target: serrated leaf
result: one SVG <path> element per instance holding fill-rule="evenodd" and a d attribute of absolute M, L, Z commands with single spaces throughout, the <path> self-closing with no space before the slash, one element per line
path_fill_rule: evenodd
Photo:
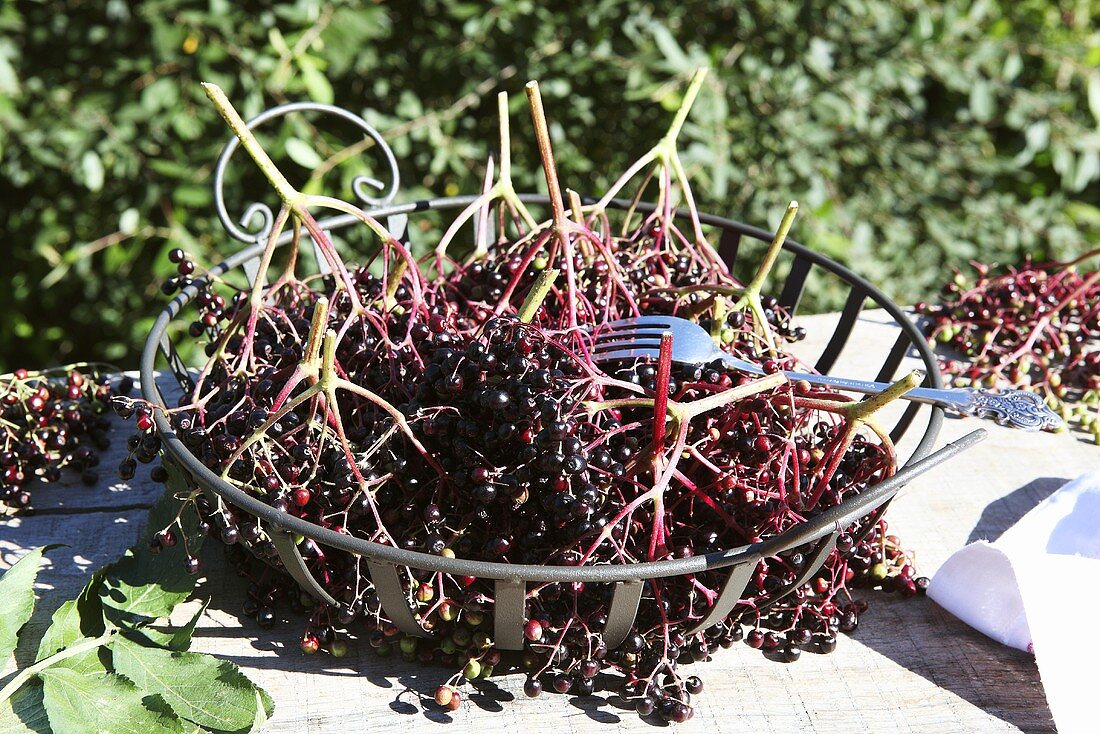
<path fill-rule="evenodd" d="M 68 647 L 80 639 L 99 637 L 105 630 L 102 607 L 99 596 L 102 579 L 102 571 L 97 571 L 85 586 L 77 598 L 66 602 L 53 614 L 50 625 L 40 641 L 36 660 L 40 660 Z M 55 663 L 82 673 L 102 673 L 106 669 L 99 657 L 99 649 L 94 649 Z"/>
<path fill-rule="evenodd" d="M 255 696 L 257 716 L 248 734 L 258 734 L 266 724 L 274 708 L 273 702 L 265 691 L 261 688 L 257 687 L 255 691 Z"/>
<path fill-rule="evenodd" d="M 132 639 L 144 639 L 157 646 L 176 651 L 186 651 L 190 646 L 194 631 L 199 620 L 207 608 L 209 601 L 205 601 L 188 622 L 181 626 L 167 630 L 163 630 L 152 627 L 143 627 L 126 632 L 127 636 Z"/>
<path fill-rule="evenodd" d="M 43 562 L 43 554 L 47 548 L 41 547 L 32 550 L 21 558 L 0 577 L 0 661 L 6 661 L 16 647 L 19 631 L 31 617 L 35 603 L 33 585 Z"/>
<path fill-rule="evenodd" d="M 49 723 L 43 703 L 42 685 L 35 680 L 19 688 L 9 699 L 0 702 L 0 734 L 51 734 Z"/>
<path fill-rule="evenodd" d="M 152 711 L 161 713 L 175 719 L 181 726 L 182 734 L 206 734 L 208 730 L 202 728 L 192 722 L 178 718 L 175 713 L 167 703 L 159 695 L 151 694 L 143 697 L 143 705 Z"/>
<path fill-rule="evenodd" d="M 298 138 L 289 138 L 285 144 L 285 149 L 288 156 L 292 161 L 305 168 L 310 169 L 314 169 L 321 165 L 323 161 L 319 154 L 315 151 L 313 147 L 306 142 Z"/>
<path fill-rule="evenodd" d="M 181 734 L 185 729 L 179 720 L 163 710 L 154 710 L 146 706 L 142 699 L 147 695 L 121 676 L 110 673 L 87 676 L 65 668 L 50 667 L 39 673 L 43 683 L 43 699 L 51 728 L 55 734 Z"/>
<path fill-rule="evenodd" d="M 122 640 L 112 646 L 114 669 L 146 692 L 158 694 L 178 716 L 206 728 L 227 731 L 249 730 L 261 711 L 266 715 L 270 699 L 264 700 L 263 706 L 258 707 L 256 694 L 260 690 L 240 672 L 236 665 L 205 654 L 173 651 L 141 646 L 127 640 Z"/>

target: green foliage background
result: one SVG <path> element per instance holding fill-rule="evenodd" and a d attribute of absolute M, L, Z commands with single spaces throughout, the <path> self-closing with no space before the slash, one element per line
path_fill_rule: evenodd
<path fill-rule="evenodd" d="M 219 83 L 248 116 L 278 102 L 309 99 L 340 104 L 368 117 L 392 142 L 402 166 L 403 197 L 476 191 L 488 151 L 495 146 L 495 92 L 513 91 L 517 186 L 540 187 L 521 89 L 527 78 L 541 79 L 564 183 L 583 192 L 598 192 L 660 136 L 694 67 L 713 68 L 681 141 L 702 209 L 772 227 L 792 197 L 804 205 L 795 237 L 854 267 L 903 303 L 927 296 L 952 265 L 968 261 L 1068 257 L 1097 240 L 1100 167 L 1100 6 L 1089 0 L 950 0 L 940 3 L 905 0 L 710 0 L 678 2 L 569 2 L 437 0 L 370 4 L 329 0 L 287 2 L 54 0 L 0 4 L 0 368 L 102 358 L 133 367 L 143 336 L 162 301 L 156 286 L 169 273 L 164 251 L 179 244 L 211 263 L 240 247 L 221 233 L 212 210 L 210 171 L 227 132 L 197 85 L 203 79 Z M 830 294 L 816 293 L 811 303 L 827 308 Z M 347 195 L 337 181 L 325 183 L 325 191 Z"/>

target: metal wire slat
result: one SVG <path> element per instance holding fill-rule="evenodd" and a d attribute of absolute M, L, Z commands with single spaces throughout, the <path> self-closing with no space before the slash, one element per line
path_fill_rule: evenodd
<path fill-rule="evenodd" d="M 891 440 L 897 443 L 904 435 L 922 406 L 914 402 L 910 402 L 890 433 Z M 928 387 L 930 381 L 926 378 L 921 384 Z"/>
<path fill-rule="evenodd" d="M 317 599 L 332 606 L 337 604 L 336 600 L 327 593 L 318 583 L 313 575 L 309 570 L 297 547 L 294 534 L 280 529 L 273 529 L 269 534 L 286 571 L 295 579 L 301 587 Z"/>
<path fill-rule="evenodd" d="M 615 583 L 608 615 L 608 619 L 603 636 L 608 649 L 615 649 L 621 645 L 632 629 L 642 593 L 643 583 L 640 579 Z"/>
<path fill-rule="evenodd" d="M 817 371 L 824 374 L 830 371 L 850 336 L 855 323 L 862 309 L 867 296 L 860 288 L 853 287 L 848 297 L 832 336 L 825 349 L 815 365 Z"/>
<path fill-rule="evenodd" d="M 905 355 L 909 350 L 911 343 L 904 332 L 899 335 L 885 361 L 874 379 L 877 382 L 888 382 L 892 381 Z"/>
<path fill-rule="evenodd" d="M 720 257 L 727 267 L 732 271 L 737 257 L 741 238 L 741 232 L 734 230 L 724 228 L 721 233 L 717 250 Z"/>
<path fill-rule="evenodd" d="M 791 315 L 796 311 L 805 288 L 807 277 L 812 267 L 812 263 L 807 259 L 797 255 L 793 261 L 791 269 L 785 281 L 783 289 L 777 300 Z"/>
<path fill-rule="evenodd" d="M 368 570 L 383 610 L 388 618 L 402 631 L 409 635 L 424 637 L 430 636 L 421 626 L 413 615 L 405 590 L 398 574 L 397 567 L 392 564 L 377 561 L 367 556 Z"/>
<path fill-rule="evenodd" d="M 721 589 L 717 598 L 702 620 L 690 630 L 689 635 L 695 634 L 724 620 L 740 600 L 744 592 L 757 569 L 759 563 L 743 563 L 733 567 Z"/>
<path fill-rule="evenodd" d="M 194 389 L 194 384 L 190 377 L 185 363 L 179 355 L 173 343 L 166 332 L 162 338 L 160 344 L 162 352 L 166 357 L 169 363 L 169 367 L 183 392 L 187 393 Z"/>
<path fill-rule="evenodd" d="M 815 573 L 822 567 L 836 546 L 840 531 L 835 531 L 820 541 L 812 556 L 806 563 L 802 571 L 790 585 L 781 592 L 774 595 L 764 604 L 760 607 L 762 609 L 772 605 L 792 593 L 812 578 Z"/>
<path fill-rule="evenodd" d="M 505 650 L 522 650 L 524 637 L 526 586 L 520 578 L 508 578 L 495 580 L 494 605 L 494 643 L 497 648 Z"/>

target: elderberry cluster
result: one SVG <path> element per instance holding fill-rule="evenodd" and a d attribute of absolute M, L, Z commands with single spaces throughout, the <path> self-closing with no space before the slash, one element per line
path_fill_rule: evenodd
<path fill-rule="evenodd" d="M 85 485 L 94 485 L 98 480 L 99 458 L 96 451 L 106 449 L 109 425 L 104 410 L 113 393 L 110 380 L 93 369 L 88 375 L 79 366 L 35 373 L 22 370 L 0 377 L 0 481 L 0 510 L 29 510 L 32 502 L 32 489 L 35 481 L 58 482 L 65 471 L 78 475 Z M 117 388 L 122 394 L 132 390 L 132 379 L 122 378 Z"/>
<path fill-rule="evenodd" d="M 1031 264 L 997 273 L 988 265 L 975 262 L 973 278 L 957 271 L 954 278 L 943 287 L 941 301 L 935 304 L 917 303 L 916 310 L 925 317 L 925 331 L 931 342 L 949 352 L 941 358 L 941 368 L 960 386 L 1012 386 L 1035 391 L 1045 396 L 1050 407 L 1061 412 L 1063 418 L 1091 433 L 1094 442 L 1100 445 L 1100 271 L 1094 267 L 1100 252 L 1091 252 L 1071 263 Z"/>

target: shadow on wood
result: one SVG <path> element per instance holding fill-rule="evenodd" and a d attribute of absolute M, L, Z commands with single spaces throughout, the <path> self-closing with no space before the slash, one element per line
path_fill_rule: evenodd
<path fill-rule="evenodd" d="M 982 539 L 991 542 L 996 540 L 1007 530 L 1018 522 L 1023 516 L 1069 481 L 1063 478 L 1041 477 L 1030 482 L 986 506 L 967 540 L 967 545 Z"/>

